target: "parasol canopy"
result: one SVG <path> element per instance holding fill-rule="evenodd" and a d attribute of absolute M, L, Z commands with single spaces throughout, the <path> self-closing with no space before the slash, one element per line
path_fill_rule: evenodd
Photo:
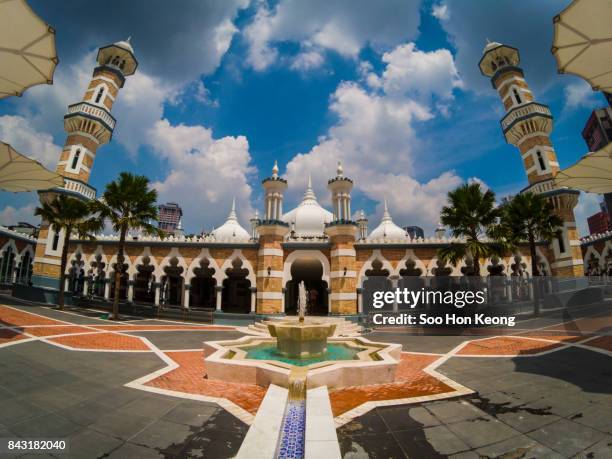
<path fill-rule="evenodd" d="M 24 90 L 34 85 L 43 83 L 52 84 L 54 70 L 58 62 L 55 43 L 55 33 L 54 29 L 37 16 L 25 0 L 0 0 L 0 99 L 13 95 L 20 96 Z"/>
<path fill-rule="evenodd" d="M 609 144 L 596 152 L 592 152 L 585 155 L 575 164 L 559 172 L 555 177 L 556 186 L 573 188 L 588 192 L 603 194 L 612 192 L 612 143 Z"/>
<path fill-rule="evenodd" d="M 49 171 L 41 164 L 37 161 L 28 158 L 17 152 L 8 144 L 0 142 L 0 190 L 15 192 L 20 192 L 49 189 L 64 186 L 64 180 L 62 176 L 54 172 Z"/>
<path fill-rule="evenodd" d="M 569 6 L 553 19 L 554 27 L 554 34 L 552 52 L 556 59 L 559 73 L 569 73 L 582 77 L 592 86 L 593 90 L 600 91 L 612 92 L 612 0 L 574 0 Z"/>

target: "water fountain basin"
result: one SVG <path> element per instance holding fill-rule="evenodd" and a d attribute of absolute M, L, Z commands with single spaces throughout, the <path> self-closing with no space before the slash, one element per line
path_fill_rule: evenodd
<path fill-rule="evenodd" d="M 327 350 L 327 339 L 334 335 L 336 328 L 336 324 L 332 323 L 304 322 L 271 322 L 266 324 L 271 336 L 276 338 L 276 343 L 278 351 L 284 356 L 292 358 L 310 358 L 323 355 Z"/>
<path fill-rule="evenodd" d="M 355 338 L 327 338 L 329 346 L 343 346 L 353 350 L 350 360 L 326 360 L 325 353 L 316 357 L 310 357 L 313 361 L 299 366 L 307 371 L 307 389 L 328 385 L 330 389 L 344 387 L 394 382 L 396 369 L 403 349 L 400 344 L 381 343 L 373 342 L 361 337 Z M 272 383 L 284 387 L 289 387 L 289 374 L 297 366 L 290 362 L 291 358 L 281 354 L 277 356 L 269 355 L 261 361 L 249 358 L 249 351 L 266 346 L 271 347 L 277 343 L 276 339 L 248 336 L 236 340 L 204 342 L 204 363 L 208 379 L 234 382 L 238 381 L 250 384 L 255 384 L 265 387 Z"/>

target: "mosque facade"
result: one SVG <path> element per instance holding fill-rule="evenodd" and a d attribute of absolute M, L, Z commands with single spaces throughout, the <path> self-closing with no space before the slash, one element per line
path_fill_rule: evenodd
<path fill-rule="evenodd" d="M 425 279 L 441 276 L 462 276 L 471 271 L 470 260 L 464 260 L 456 266 L 446 265 L 437 258 L 438 249 L 458 240 L 447 237 L 443 227 L 425 238 L 413 238 L 394 222 L 385 202 L 382 220 L 372 226 L 362 211 L 355 214 L 351 208 L 352 179 L 346 176 L 340 163 L 327 184 L 331 205 L 329 210 L 320 204 L 308 178 L 304 179 L 305 191 L 301 202 L 293 209 L 285 210 L 283 204 L 288 183 L 275 163 L 269 177 L 263 180 L 264 210 L 252 218 L 248 230 L 239 223 L 233 203 L 224 224 L 204 236 L 171 236 L 163 239 L 133 234 L 127 242 L 124 266 L 116 265 L 117 235 L 99 236 L 94 240 L 74 240 L 69 243 L 66 290 L 107 300 L 114 296 L 114 272 L 120 271 L 120 298 L 128 303 L 149 304 L 160 307 L 215 310 L 217 314 L 290 314 L 296 311 L 298 284 L 303 280 L 310 293 L 310 315 L 357 315 L 364 312 L 363 288 L 369 277 L 385 277 L 390 287 L 401 285 L 402 279 L 419 277 Z M 556 210 L 564 219 L 562 239 L 537 245 L 538 264 L 543 274 L 563 276 L 581 275 L 583 261 L 573 213 L 576 195 L 572 190 L 551 190 L 550 180 L 559 168 L 549 137 L 553 119 L 547 107 L 534 102 L 518 63 L 518 51 L 500 44 L 487 44 L 480 66 L 499 92 L 507 112 L 501 124 L 507 140 L 517 146 L 524 160 L 530 190 L 543 193 L 556 205 Z M 65 118 L 66 144 L 60 155 L 57 171 L 66 177 L 65 187 L 40 193 L 42 201 L 62 192 L 84 199 L 96 199 L 96 190 L 88 184 L 98 146 L 110 141 L 115 124 L 111 109 L 126 79 L 136 71 L 137 63 L 131 44 L 125 40 L 100 49 L 91 82 L 81 102 L 70 106 Z M 36 243 L 30 292 L 38 288 L 46 299 L 57 286 L 63 235 L 56 233 L 43 221 Z M 481 276 L 531 276 L 531 264 L 528 247 L 522 247 L 514 253 L 481 261 Z"/>

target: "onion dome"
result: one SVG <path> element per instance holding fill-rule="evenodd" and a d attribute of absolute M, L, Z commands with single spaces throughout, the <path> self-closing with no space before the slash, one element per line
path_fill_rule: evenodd
<path fill-rule="evenodd" d="M 392 240 L 403 239 L 407 237 L 406 231 L 395 224 L 392 220 L 390 213 L 389 214 L 386 198 L 384 204 L 384 211 L 383 216 L 381 222 L 378 227 L 371 232 L 369 236 L 370 239 L 383 239 Z"/>
<path fill-rule="evenodd" d="M 283 215 L 282 221 L 287 222 L 292 229 L 294 237 L 324 236 L 325 223 L 330 223 L 333 219 L 333 214 L 327 210 L 320 206 L 312 188 L 311 179 L 309 175 L 307 188 L 300 204 L 295 208 Z"/>
<path fill-rule="evenodd" d="M 218 228 L 213 230 L 211 234 L 216 239 L 221 241 L 244 240 L 248 240 L 250 237 L 249 233 L 242 227 L 238 221 L 235 209 L 235 198 L 232 202 L 232 207 L 225 223 Z"/>

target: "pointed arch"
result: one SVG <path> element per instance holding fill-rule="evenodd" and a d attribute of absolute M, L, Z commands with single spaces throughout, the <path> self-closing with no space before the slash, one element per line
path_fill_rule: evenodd
<path fill-rule="evenodd" d="M 203 248 L 201 251 L 192 261 L 185 272 L 185 281 L 188 285 L 195 276 L 194 269 L 198 268 L 203 260 L 207 260 L 209 262 L 209 266 L 215 270 L 213 277 L 219 285 L 221 283 L 225 276 L 221 269 L 214 258 L 210 253 L 209 248 Z"/>
<path fill-rule="evenodd" d="M 256 286 L 256 276 L 253 268 L 251 264 L 247 258 L 243 255 L 241 249 L 235 249 L 232 253 L 224 262 L 219 271 L 222 273 L 222 280 L 227 277 L 226 270 L 231 267 L 234 260 L 238 258 L 242 261 L 244 268 L 248 270 L 248 274 L 246 278 L 250 281 L 252 286 Z"/>
<path fill-rule="evenodd" d="M 312 258 L 318 260 L 322 265 L 323 271 L 321 280 L 330 285 L 330 276 L 331 268 L 329 260 L 320 250 L 296 250 L 289 254 L 289 255 L 284 262 L 283 267 L 282 285 L 285 286 L 287 282 L 292 280 L 291 266 L 297 259 Z"/>
<path fill-rule="evenodd" d="M 362 289 L 365 276 L 365 271 L 373 269 L 372 263 L 377 260 L 382 263 L 382 268 L 387 270 L 391 274 L 395 273 L 395 271 L 391 264 L 382 254 L 380 249 L 373 249 L 372 254 L 364 264 L 359 272 L 357 279 L 357 287 Z"/>
<path fill-rule="evenodd" d="M 397 265 L 396 269 L 393 274 L 400 276 L 400 272 L 404 269 L 407 261 L 411 260 L 415 262 L 415 267 L 421 270 L 421 276 L 427 276 L 427 268 L 423 261 L 419 258 L 416 255 L 412 249 L 407 249 L 404 255 Z"/>

